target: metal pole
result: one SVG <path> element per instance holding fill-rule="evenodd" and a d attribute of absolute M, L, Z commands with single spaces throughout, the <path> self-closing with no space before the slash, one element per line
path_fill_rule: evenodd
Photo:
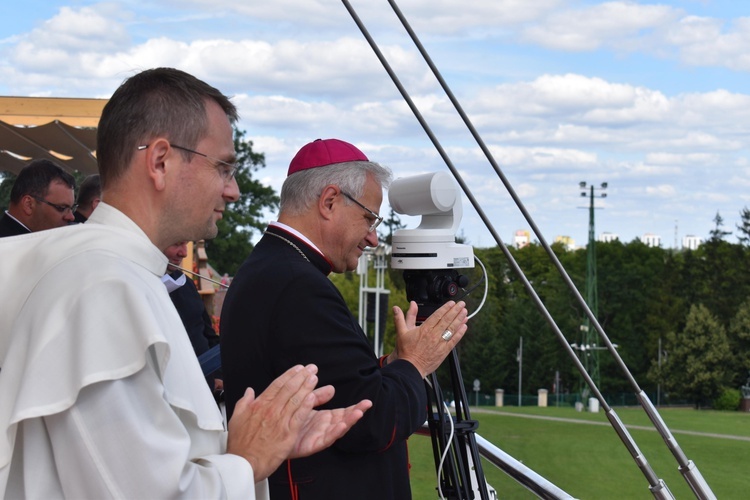
<path fill-rule="evenodd" d="M 598 316 L 598 299 L 597 282 L 596 249 L 594 209 L 594 186 L 590 185 L 589 221 L 588 236 L 587 259 L 587 271 L 586 282 L 587 304 L 594 316 Z M 584 333 L 585 341 L 585 345 L 591 349 L 586 355 L 586 364 L 587 370 L 591 375 L 596 384 L 600 385 L 599 356 L 599 352 L 597 348 L 597 335 L 593 328 L 590 328 L 590 321 L 587 316 L 584 321 L 586 328 Z"/>
<path fill-rule="evenodd" d="M 518 355 L 519 370 L 518 393 L 518 403 L 519 409 L 522 405 L 522 369 L 523 347 L 523 338 L 521 335 L 520 339 Z"/>
<path fill-rule="evenodd" d="M 625 427 L 608 404 L 545 306 L 482 209 L 420 112 L 392 69 L 348 0 L 341 0 L 347 10 L 378 58 L 400 93 L 451 172 L 491 234 L 532 300 L 551 328 L 569 357 L 599 400 L 616 432 L 638 465 L 649 483 L 649 488 L 656 498 L 673 498 L 662 480 L 657 477 Z M 545 248 L 554 256 L 519 199 L 480 138 L 480 145 L 519 208 L 524 214 Z M 434 67 L 410 28 L 392 0 L 389 0 L 395 11 L 432 68 Z M 584 309 L 588 310 L 584 300 L 563 269 L 562 274 Z M 474 136 L 478 138 L 478 135 L 460 108 L 456 106 Z M 559 260 L 551 258 L 556 267 L 561 268 Z M 443 84 L 442 78 L 437 70 L 433 71 Z M 454 103 L 452 93 L 443 85 Z"/>
<path fill-rule="evenodd" d="M 661 370 L 662 345 L 662 339 L 663 338 L 659 337 L 658 344 L 658 361 L 659 377 L 659 381 L 657 384 L 657 399 L 656 406 L 659 407 L 661 403 L 660 402 L 661 390 L 660 392 Z"/>
<path fill-rule="evenodd" d="M 657 429 L 680 466 L 679 469 L 695 494 L 700 498 L 716 498 L 692 462 L 688 460 L 671 433 L 664 433 L 661 418 L 651 402 L 642 390 L 594 315 L 537 226 L 479 134 L 429 56 L 413 30 L 401 12 L 394 0 L 387 0 L 460 116 L 533 231 L 566 284 L 586 314 L 605 345 L 632 386 L 642 406 L 652 422 Z M 409 106 L 471 202 L 507 257 L 508 253 L 468 188 L 412 101 L 347 0 L 342 1 Z M 614 417 L 610 422 L 615 426 L 621 426 L 615 429 L 621 437 L 629 440 L 624 443 L 632 452 L 637 452 L 639 465 L 648 478 L 653 493 L 656 497 L 667 488 L 660 479 L 655 483 L 656 475 L 640 454 L 628 433 Z M 616 417 L 587 372 L 584 377 L 604 409 Z M 537 299 L 535 292 L 529 292 L 542 313 L 555 331 L 556 335 L 564 337 L 544 306 Z M 528 290 L 533 288 L 522 279 L 524 286 Z M 568 350 L 568 355 L 576 357 L 572 350 Z M 516 266 L 510 257 L 511 266 L 516 270 Z"/>

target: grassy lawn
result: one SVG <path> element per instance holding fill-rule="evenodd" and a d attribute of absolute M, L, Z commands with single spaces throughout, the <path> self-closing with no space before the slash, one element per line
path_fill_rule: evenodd
<path fill-rule="evenodd" d="M 497 410 L 511 415 L 474 411 L 471 416 L 480 422 L 479 434 L 576 498 L 586 499 L 653 498 L 645 478 L 607 420 L 604 413 L 577 412 L 571 408 L 510 407 Z M 686 409 L 663 409 L 659 412 L 687 457 L 695 463 L 717 497 L 723 499 L 745 499 L 749 494 L 750 442 L 717 437 L 683 434 L 678 431 L 686 431 L 750 437 L 750 413 L 722 412 Z M 677 468 L 677 462 L 656 430 L 642 430 L 629 428 L 630 434 L 658 477 L 664 480 L 676 499 L 695 497 Z M 409 441 L 413 496 L 417 500 L 438 498 L 435 486 L 435 470 L 430 439 L 425 436 L 413 436 Z M 487 481 L 495 488 L 503 499 L 536 498 L 493 466 L 483 461 Z M 616 412 L 625 425 L 653 427 L 642 408 L 615 408 Z M 520 418 L 517 414 L 538 415 L 578 420 L 574 422 Z M 600 422 L 608 425 L 586 425 L 585 422 Z"/>

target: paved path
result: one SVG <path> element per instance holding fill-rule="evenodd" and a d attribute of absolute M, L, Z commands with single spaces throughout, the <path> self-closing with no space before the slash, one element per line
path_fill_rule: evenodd
<path fill-rule="evenodd" d="M 487 413 L 496 414 L 504 416 L 543 420 L 565 422 L 569 423 L 594 425 L 603 426 L 611 426 L 610 422 L 601 422 L 578 419 L 538 415 L 514 413 L 478 407 L 471 407 L 471 412 L 476 413 Z M 680 434 L 744 441 L 750 442 L 750 437 L 745 436 L 732 435 L 713 433 L 685 430 L 670 429 L 671 434 Z M 625 424 L 626 428 L 631 429 L 657 432 L 656 428 L 652 426 L 631 425 Z"/>

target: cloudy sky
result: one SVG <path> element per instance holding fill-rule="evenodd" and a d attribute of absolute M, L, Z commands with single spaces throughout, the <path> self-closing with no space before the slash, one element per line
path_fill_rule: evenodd
<path fill-rule="evenodd" d="M 719 211 L 726 229 L 735 233 L 741 209 L 750 205 L 748 139 L 750 135 L 750 7 L 739 1 L 694 0 L 657 2 L 534 0 L 400 0 L 398 4 L 547 241 L 564 234 L 584 244 L 588 229 L 587 200 L 580 197 L 579 182 L 608 183 L 607 198 L 596 200 L 596 233 L 612 232 L 626 242 L 650 232 L 661 236 L 664 247 L 680 246 L 684 235 L 707 236 Z M 140 70 L 161 65 L 185 69 L 232 96 L 242 115 L 240 126 L 268 162 L 259 177 L 278 191 L 290 160 L 298 148 L 315 138 L 337 137 L 356 144 L 372 159 L 391 167 L 397 177 L 447 168 L 340 0 L 280 0 L 257 2 L 218 0 L 128 0 L 101 2 L 82 0 L 26 0 L 5 8 L 0 20 L 0 96 L 109 97 L 123 79 Z M 509 245 L 516 230 L 530 228 L 385 0 L 350 0 L 502 239 Z M 494 246 L 493 239 L 465 197 L 461 234 L 477 247 Z"/>

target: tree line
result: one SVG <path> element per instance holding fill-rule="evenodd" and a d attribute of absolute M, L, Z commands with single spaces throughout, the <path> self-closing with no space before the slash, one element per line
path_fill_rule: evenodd
<path fill-rule="evenodd" d="M 638 239 L 628 242 L 596 242 L 598 285 L 598 320 L 639 385 L 653 397 L 659 387 L 662 402 L 687 401 L 699 407 L 711 406 L 730 393 L 730 407 L 739 404 L 739 388 L 747 381 L 750 368 L 750 211 L 743 209 L 737 244 L 727 241 L 720 215 L 709 238 L 695 250 L 678 250 L 647 246 Z M 513 395 L 518 391 L 518 340 L 523 337 L 522 393 L 535 394 L 539 388 L 573 394 L 580 392 L 581 377 L 560 342 L 513 272 L 499 247 L 474 250 L 487 269 L 489 292 L 482 310 L 469 322 L 469 332 L 457 349 L 465 386 L 471 390 L 473 380 L 479 379 L 484 392 L 491 393 L 498 387 Z M 581 344 L 582 309 L 541 246 L 534 243 L 520 249 L 508 249 L 568 342 Z M 600 389 L 605 395 L 633 392 L 633 388 L 608 351 L 599 351 Z M 561 243 L 551 247 L 581 294 L 585 296 L 587 249 L 567 250 Z M 403 279 L 399 271 L 389 270 L 386 280 L 391 305 L 407 306 Z M 332 276 L 356 315 L 359 280 L 352 275 Z M 471 312 L 478 306 L 484 289 L 482 285 L 465 298 Z M 393 346 L 394 333 L 392 321 L 388 313 L 386 352 Z M 478 270 L 468 273 L 472 282 L 479 280 Z"/>

